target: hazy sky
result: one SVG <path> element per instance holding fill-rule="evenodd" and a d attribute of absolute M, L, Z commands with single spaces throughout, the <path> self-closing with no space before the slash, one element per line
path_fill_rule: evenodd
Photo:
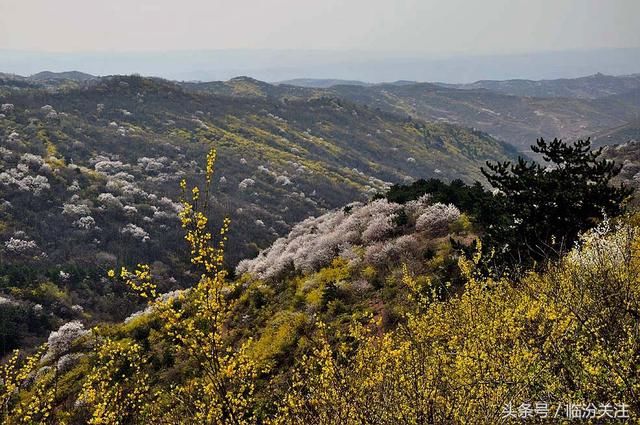
<path fill-rule="evenodd" d="M 189 50 L 200 49 L 313 49 L 427 53 L 507 53 L 552 50 L 640 46 L 640 0 L 251 0 L 0 0 L 0 49 L 65 52 Z"/>

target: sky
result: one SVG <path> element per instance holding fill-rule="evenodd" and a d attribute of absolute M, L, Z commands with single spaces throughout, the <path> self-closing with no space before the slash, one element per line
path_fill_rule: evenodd
<path fill-rule="evenodd" d="M 370 81 L 408 79 L 462 82 L 485 78 L 521 77 L 525 78 L 570 77 L 598 71 L 613 73 L 640 72 L 640 58 L 625 57 L 640 50 L 623 51 L 619 48 L 640 48 L 640 0 L 226 0 L 0 0 L 0 72 L 12 72 L 26 75 L 45 69 L 58 71 L 76 69 L 100 75 L 133 72 L 179 79 L 222 79 L 237 75 L 248 75 L 271 81 L 299 77 L 346 78 Z M 588 60 L 567 55 L 567 64 L 557 64 L 558 56 L 544 57 L 538 65 L 531 64 L 533 52 L 591 52 Z M 616 49 L 610 60 L 593 53 L 599 49 Z M 509 56 L 518 59 L 505 64 L 492 58 Z M 461 60 L 468 57 L 481 57 L 481 63 Z"/>
<path fill-rule="evenodd" d="M 442 53 L 516 53 L 535 51 L 613 47 L 640 47 L 640 30 L 637 19 L 640 14 L 640 0 L 297 0 L 4 0 L 0 0 L 0 49 L 65 52 L 198 50 L 207 49 L 281 49 L 360 50 L 382 52 Z"/>

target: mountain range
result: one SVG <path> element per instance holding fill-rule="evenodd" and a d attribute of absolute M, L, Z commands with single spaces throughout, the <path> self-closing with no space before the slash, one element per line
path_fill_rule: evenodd
<path fill-rule="evenodd" d="M 556 97 L 593 99 L 606 96 L 619 94 L 640 88 L 640 74 L 614 76 L 599 74 L 576 78 L 568 78 L 548 80 L 533 80 L 521 79 L 499 80 L 482 80 L 471 83 L 458 84 L 452 83 L 434 83 L 443 87 L 462 89 L 485 89 L 503 94 L 532 97 Z M 330 88 L 336 86 L 373 86 L 377 84 L 354 80 L 324 79 L 301 78 L 281 81 L 276 84 L 290 85 L 311 88 Z M 418 84 L 418 81 L 400 81 L 385 83 L 389 85 L 409 85 Z"/>
<path fill-rule="evenodd" d="M 63 52 L 0 50 L 0 70 L 24 75 L 37 73 L 44 69 L 59 71 L 77 69 L 95 75 L 105 75 L 137 73 L 174 80 L 226 80 L 239 75 L 246 75 L 263 81 L 276 82 L 302 77 L 306 78 L 356 80 L 376 83 L 399 80 L 418 81 L 439 81 L 447 83 L 471 83 L 480 79 L 505 80 L 516 78 L 543 79 L 573 78 L 600 72 L 611 75 L 631 74 L 640 70 L 640 48 L 609 48 L 578 50 L 565 50 L 495 54 L 443 54 L 403 51 L 368 51 L 295 49 L 291 50 L 273 49 L 253 49 L 138 51 Z"/>
<path fill-rule="evenodd" d="M 243 96 L 248 95 L 281 98 L 311 98 L 321 96 L 337 97 L 374 108 L 427 121 L 438 121 L 476 128 L 512 145 L 522 152 L 526 152 L 537 137 L 574 139 L 590 137 L 607 130 L 625 125 L 640 117 L 640 76 L 636 75 L 616 77 L 598 75 L 577 79 L 538 81 L 519 80 L 500 82 L 479 82 L 469 85 L 454 86 L 430 83 L 402 82 L 368 85 L 363 83 L 349 84 L 338 83 L 325 87 L 313 87 L 308 81 L 300 85 L 280 84 L 276 86 L 246 78 L 214 83 L 188 83 L 189 89 Z M 323 80 L 318 85 L 327 86 L 327 82 Z"/>

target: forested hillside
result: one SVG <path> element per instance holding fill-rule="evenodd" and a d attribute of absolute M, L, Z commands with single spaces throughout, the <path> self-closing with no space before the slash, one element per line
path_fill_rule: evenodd
<path fill-rule="evenodd" d="M 534 400 L 544 400 L 548 418 L 571 419 L 574 411 L 589 418 L 629 418 L 638 411 L 638 357 L 638 215 L 613 216 L 629 191 L 606 187 L 620 170 L 589 149 L 589 143 L 540 142 L 536 145 L 553 170 L 522 161 L 504 165 L 505 179 L 513 189 L 494 194 L 462 182 L 423 181 L 407 186 L 395 186 L 383 197 L 368 203 L 354 203 L 300 223 L 256 258 L 239 263 L 232 278 L 223 258 L 233 222 L 211 223 L 206 214 L 214 179 L 216 151 L 208 153 L 201 185 L 183 179 L 179 218 L 184 231 L 195 282 L 189 289 L 163 293 L 155 266 L 116 267 L 106 272 L 109 281 L 148 301 L 147 307 L 118 324 L 87 328 L 80 320 L 70 321 L 51 334 L 45 346 L 28 358 L 15 354 L 2 369 L 4 381 L 0 394 L 7 408 L 2 414 L 6 422 L 81 423 L 347 424 L 498 423 L 523 419 L 521 411 Z M 494 258 L 488 223 L 502 223 L 502 235 L 516 242 L 524 231 L 541 239 L 550 255 L 531 264 L 511 257 Z M 586 203 L 570 215 L 550 216 L 545 223 L 526 220 L 536 214 L 536 199 L 520 200 L 517 185 L 527 181 L 533 192 L 547 188 L 548 208 L 557 208 L 578 193 Z M 553 241 L 563 234 L 574 234 L 561 254 Z M 549 184 L 569 177 L 575 181 L 575 188 Z M 540 405 L 525 416 L 532 420 L 545 413 Z M 587 399 L 566 411 L 566 401 Z"/>
<path fill-rule="evenodd" d="M 172 82 L 138 77 L 114 77 L 79 81 L 48 77 L 56 87 L 18 84 L 10 78 L 0 99 L 0 167 L 0 277 L 2 297 L 17 305 L 3 339 L 3 352 L 18 345 L 21 338 L 39 336 L 67 320 L 81 318 L 91 321 L 123 319 L 136 308 L 132 300 L 122 296 L 122 289 L 103 280 L 106 269 L 115 265 L 153 262 L 166 290 L 191 285 L 193 279 L 184 275 L 186 261 L 177 215 L 178 181 L 203 174 L 199 161 L 212 146 L 218 148 L 220 172 L 211 195 L 212 214 L 218 217 L 228 213 L 234 220 L 226 260 L 229 266 L 265 247 L 299 221 L 356 200 L 365 201 L 390 185 L 423 176 L 460 177 L 468 181 L 479 178 L 478 166 L 488 159 L 508 159 L 514 150 L 480 132 L 450 125 L 426 123 L 375 111 L 333 98 L 289 101 L 190 93 Z"/>

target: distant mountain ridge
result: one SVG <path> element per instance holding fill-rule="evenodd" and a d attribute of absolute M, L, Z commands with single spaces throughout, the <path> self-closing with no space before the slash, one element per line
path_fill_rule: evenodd
<path fill-rule="evenodd" d="M 328 79 L 299 78 L 297 79 L 293 79 L 276 82 L 273 84 L 278 85 L 287 85 L 310 88 L 329 88 L 336 85 L 346 85 L 369 86 L 373 84 L 356 80 Z"/>
<path fill-rule="evenodd" d="M 522 152 L 527 152 L 530 146 L 538 137 L 574 139 L 590 137 L 625 125 L 640 116 L 640 74 L 613 76 L 597 74 L 581 78 L 533 81 L 529 80 L 481 81 L 471 84 L 453 85 L 437 83 L 420 83 L 409 81 L 375 84 L 334 79 L 301 79 L 272 84 L 244 76 L 224 81 L 198 82 L 176 82 L 187 92 L 242 98 L 267 98 L 280 101 L 307 100 L 325 97 L 342 99 L 368 107 L 420 120 L 450 123 L 478 129 L 512 145 Z M 44 80 L 7 75 L 0 77 L 0 92 L 4 87 L 29 88 L 34 84 L 55 90 L 95 84 L 101 79 L 71 72 L 57 74 L 41 73 Z"/>
<path fill-rule="evenodd" d="M 45 69 L 66 70 L 78 70 L 96 75 L 137 74 L 181 81 L 202 81 L 227 80 L 238 75 L 248 75 L 259 80 L 272 82 L 303 78 L 355 80 L 378 83 L 398 80 L 421 81 L 439 81 L 449 83 L 470 83 L 481 79 L 502 80 L 521 78 L 533 80 L 583 76 L 600 72 L 611 75 L 631 74 L 640 71 L 640 48 L 613 48 L 607 49 L 543 51 L 511 54 L 461 54 L 443 55 L 413 52 L 338 51 L 334 50 L 309 49 L 240 49 L 120 52 L 49 52 L 0 50 L 0 70 L 23 75 L 30 75 Z"/>
<path fill-rule="evenodd" d="M 93 75 L 77 71 L 57 72 L 43 71 L 36 74 L 29 76 L 28 79 L 36 81 L 59 80 L 69 80 L 73 81 L 82 82 L 98 78 Z"/>
<path fill-rule="evenodd" d="M 272 85 L 247 77 L 237 78 L 224 82 L 196 83 L 182 83 L 188 90 L 244 97 L 248 96 L 267 97 L 279 99 L 310 99 L 322 97 L 340 98 L 363 105 L 404 116 L 427 121 L 445 122 L 479 129 L 514 146 L 525 153 L 538 137 L 572 139 L 585 138 L 606 130 L 626 125 L 640 114 L 640 89 L 634 88 L 640 82 L 636 75 L 619 77 L 595 76 L 572 80 L 555 80 L 548 82 L 540 82 L 542 88 L 537 91 L 549 94 L 558 93 L 560 87 L 574 97 L 544 96 L 540 97 L 520 96 L 486 88 L 458 88 L 435 83 L 400 82 L 368 85 L 352 85 L 340 84 L 325 88 L 302 87 L 284 84 Z M 520 82 L 498 82 L 517 86 Z M 523 82 L 523 86 L 530 86 L 530 82 Z"/>
<path fill-rule="evenodd" d="M 592 99 L 620 94 L 632 90 L 640 88 L 640 74 L 612 76 L 599 73 L 592 75 L 578 78 L 568 79 L 540 80 L 523 80 L 517 79 L 500 81 L 492 80 L 483 80 L 468 84 L 447 84 L 441 83 L 442 86 L 463 89 L 486 89 L 500 93 L 519 96 L 542 97 L 559 97 Z"/>
<path fill-rule="evenodd" d="M 592 99 L 620 94 L 632 90 L 640 88 L 640 73 L 627 75 L 614 76 L 599 73 L 583 77 L 542 80 L 512 79 L 508 80 L 481 80 L 471 83 L 436 83 L 400 80 L 393 82 L 375 83 L 353 80 L 301 78 L 281 81 L 273 84 L 278 85 L 287 85 L 310 88 L 330 88 L 341 85 L 370 87 L 374 86 L 428 84 L 435 84 L 443 87 L 468 90 L 485 89 L 508 95 L 534 97 L 551 97 Z"/>

